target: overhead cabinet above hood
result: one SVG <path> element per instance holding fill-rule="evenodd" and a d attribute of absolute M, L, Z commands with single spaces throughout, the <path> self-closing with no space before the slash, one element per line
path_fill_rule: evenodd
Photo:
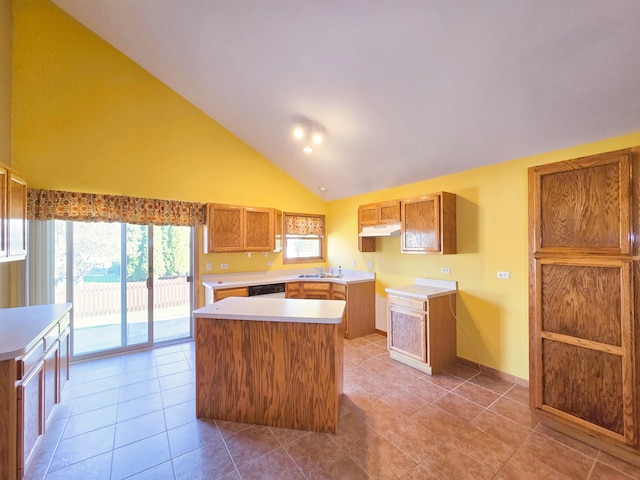
<path fill-rule="evenodd" d="M 393 236 L 399 236 L 401 232 L 401 227 L 400 223 L 392 223 L 394 224 L 389 224 L 374 226 L 364 226 L 359 234 L 360 237 L 370 237 Z"/>

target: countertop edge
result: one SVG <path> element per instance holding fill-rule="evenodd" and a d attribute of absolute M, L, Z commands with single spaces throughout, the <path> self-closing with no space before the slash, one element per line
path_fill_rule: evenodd
<path fill-rule="evenodd" d="M 432 287 L 422 287 L 433 291 L 427 292 L 421 292 L 408 288 L 411 287 L 415 287 L 415 285 L 409 285 L 402 287 L 389 287 L 385 289 L 386 293 L 396 294 L 421 300 L 427 300 L 430 298 L 435 298 L 440 296 L 444 296 L 456 293 L 458 290 L 448 289 L 439 289 Z"/>
<path fill-rule="evenodd" d="M 73 304 L 69 303 L 62 303 L 60 304 L 41 305 L 35 306 L 19 307 L 7 309 L 0 309 L 0 321 L 4 320 L 4 316 L 8 314 L 10 309 L 12 316 L 15 314 L 22 316 L 43 315 L 48 315 L 49 321 L 45 324 L 41 322 L 35 331 L 29 333 L 30 339 L 23 346 L 17 347 L 12 350 L 7 350 L 0 352 L 0 361 L 10 360 L 18 358 L 27 353 L 39 340 L 45 336 L 49 329 L 71 310 Z M 13 319 L 8 320 L 13 322 Z"/>
<path fill-rule="evenodd" d="M 275 277 L 268 279 L 241 281 L 232 281 L 220 283 L 216 282 L 206 281 L 200 282 L 204 287 L 214 290 L 222 288 L 233 288 L 272 284 L 277 283 L 310 282 L 325 282 L 342 284 L 346 285 L 359 283 L 374 282 L 375 278 L 306 278 L 302 278 L 298 276 L 287 276 L 285 277 Z"/>

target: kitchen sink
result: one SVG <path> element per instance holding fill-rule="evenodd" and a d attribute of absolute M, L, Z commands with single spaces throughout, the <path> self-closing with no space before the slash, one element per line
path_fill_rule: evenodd
<path fill-rule="evenodd" d="M 325 273 L 317 273 L 313 274 L 302 274 L 297 277 L 299 278 L 342 278 L 342 275 L 333 274 Z"/>

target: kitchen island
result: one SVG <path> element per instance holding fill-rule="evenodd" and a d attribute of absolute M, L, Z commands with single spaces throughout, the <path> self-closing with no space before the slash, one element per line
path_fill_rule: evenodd
<path fill-rule="evenodd" d="M 43 434 L 47 429 L 55 407 L 60 401 L 60 393 L 69 377 L 70 303 L 45 305 L 0 309 L 0 479 L 21 479 Z"/>
<path fill-rule="evenodd" d="M 196 417 L 321 432 L 337 433 L 339 413 L 343 384 L 343 339 L 342 324 L 345 302 L 341 300 L 311 300 L 249 297 L 229 297 L 194 311 L 196 351 Z"/>

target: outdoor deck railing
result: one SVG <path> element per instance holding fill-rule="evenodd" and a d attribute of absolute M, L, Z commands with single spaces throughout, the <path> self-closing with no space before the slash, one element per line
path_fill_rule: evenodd
<path fill-rule="evenodd" d="M 120 283 L 81 282 L 74 285 L 74 297 L 73 306 L 75 318 L 81 318 L 117 314 L 121 313 L 121 288 Z M 154 281 L 154 308 L 168 308 L 190 304 L 190 284 L 185 277 L 158 279 Z M 146 280 L 138 282 L 126 282 L 127 311 L 142 311 L 148 308 L 148 292 Z"/>

